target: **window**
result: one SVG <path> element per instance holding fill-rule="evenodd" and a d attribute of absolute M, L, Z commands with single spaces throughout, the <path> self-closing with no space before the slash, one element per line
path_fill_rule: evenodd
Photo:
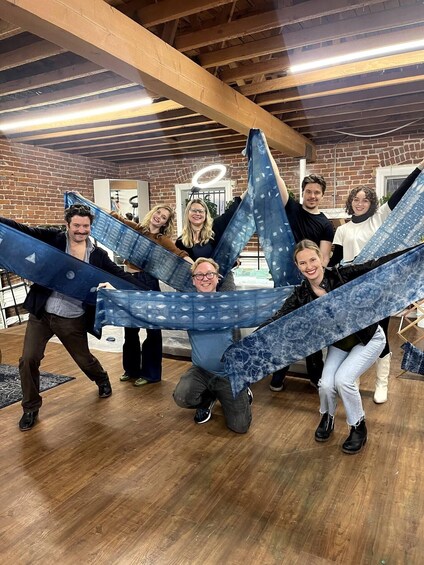
<path fill-rule="evenodd" d="M 385 196 L 393 194 L 402 182 L 411 172 L 413 168 L 413 165 L 403 165 L 399 166 L 380 167 L 376 171 L 376 191 L 379 199 Z"/>

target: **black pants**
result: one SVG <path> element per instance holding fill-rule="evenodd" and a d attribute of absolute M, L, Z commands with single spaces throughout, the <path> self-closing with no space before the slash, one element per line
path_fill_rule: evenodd
<path fill-rule="evenodd" d="M 85 315 L 75 318 L 65 318 L 44 312 L 40 320 L 30 313 L 26 330 L 22 355 L 19 361 L 19 369 L 23 396 L 22 405 L 25 411 L 29 412 L 37 410 L 41 407 L 42 399 L 39 393 L 40 383 L 40 374 L 39 369 L 41 361 L 44 357 L 45 348 L 50 338 L 56 335 L 79 367 L 87 376 L 92 381 L 99 383 L 109 376 L 98 361 L 91 353 L 88 347 L 87 333 L 85 319 Z"/>
<path fill-rule="evenodd" d="M 321 377 L 324 364 L 323 361 L 322 351 L 321 350 L 306 357 L 307 378 L 317 385 Z M 289 370 L 289 365 L 273 373 L 284 378 Z"/>
<path fill-rule="evenodd" d="M 388 336 L 390 317 L 388 317 L 378 322 L 378 323 L 383 330 L 386 338 L 386 343 L 384 348 L 382 352 L 379 357 L 382 358 L 386 356 L 386 355 L 390 353 L 390 348 Z"/>
<path fill-rule="evenodd" d="M 161 380 L 162 368 L 162 334 L 161 330 L 146 329 L 147 337 L 140 346 L 139 332 L 140 328 L 125 328 L 124 334 L 123 355 L 123 368 L 126 374 L 135 379 L 142 377 L 149 381 L 157 381 Z M 144 272 L 137 272 L 132 275 L 144 285 L 146 290 L 160 291 L 158 280 Z"/>

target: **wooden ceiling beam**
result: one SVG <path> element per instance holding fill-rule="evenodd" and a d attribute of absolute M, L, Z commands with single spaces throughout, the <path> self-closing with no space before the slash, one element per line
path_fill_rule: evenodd
<path fill-rule="evenodd" d="M 305 51 L 297 51 L 293 53 L 279 56 L 266 61 L 241 65 L 233 69 L 229 68 L 224 69 L 219 73 L 219 77 L 226 83 L 232 83 L 242 79 L 254 77 L 258 75 L 285 72 L 290 66 L 307 63 L 331 57 L 346 55 L 354 52 L 367 50 L 405 42 L 405 30 L 389 32 L 363 38 L 320 48 L 312 49 Z M 424 26 L 408 29 L 408 42 L 422 39 L 424 35 Z"/>
<path fill-rule="evenodd" d="M 225 140 L 221 141 L 205 139 L 200 143 L 180 143 L 176 145 L 172 143 L 168 143 L 168 147 L 177 147 L 180 151 L 185 153 L 189 152 L 191 154 L 194 149 L 201 151 L 202 147 L 209 147 L 212 145 L 218 154 L 220 148 L 224 146 L 227 150 L 236 146 L 236 148 L 244 148 L 246 140 L 239 135 L 237 139 L 231 140 Z M 84 155 L 91 156 L 98 159 L 97 155 L 101 155 L 100 159 L 114 158 L 122 154 L 126 156 L 130 156 L 133 154 L 139 154 L 141 151 L 145 154 L 149 154 L 151 155 L 163 151 L 163 147 L 159 147 L 147 149 L 143 147 L 142 149 L 138 148 L 133 151 L 128 151 L 124 150 L 111 152 L 107 155 L 95 152 L 83 152 Z"/>
<path fill-rule="evenodd" d="M 285 77 L 264 81 L 261 83 L 248 85 L 240 87 L 240 91 L 246 96 L 297 87 L 303 85 L 336 80 L 350 76 L 359 75 L 391 69 L 419 64 L 424 60 L 424 50 L 420 50 L 411 52 L 342 64 L 332 67 L 328 67 L 302 73 L 293 74 Z"/>
<path fill-rule="evenodd" d="M 101 77 L 90 77 L 89 81 L 83 84 L 78 84 L 77 86 L 67 87 L 42 94 L 24 96 L 19 98 L 0 103 L 0 115 L 7 112 L 15 112 L 37 108 L 54 104 L 60 104 L 78 99 L 82 97 L 93 97 L 118 90 L 123 90 L 135 86 L 134 83 L 130 83 L 125 79 L 118 76 Z"/>
<path fill-rule="evenodd" d="M 57 122 L 50 122 L 44 126 L 44 130 L 50 130 L 69 127 L 95 124 L 106 121 L 110 123 L 114 121 L 131 119 L 176 109 L 182 107 L 177 103 L 168 100 L 154 104 L 141 106 L 134 108 L 122 110 L 105 110 L 103 114 L 89 115 L 77 118 L 73 117 L 66 118 L 58 116 Z M 18 122 L 22 120 L 36 120 L 51 116 L 54 111 L 58 113 L 58 109 L 49 109 L 41 111 L 36 111 L 5 117 L 0 122 L 0 132 L 2 129 L 2 125 L 7 121 Z M 139 94 L 124 94 L 102 99 L 102 104 L 106 107 L 112 105 L 116 105 L 139 99 L 146 95 L 142 90 Z M 99 106 L 99 100 L 90 101 L 78 104 L 73 104 L 64 110 L 72 112 L 90 112 L 90 110 L 97 110 Z M 40 130 L 40 125 L 32 123 L 28 123 L 28 125 L 21 125 L 14 129 L 7 131 L 12 134 L 15 132 L 23 133 L 36 132 Z"/>
<path fill-rule="evenodd" d="M 350 19 L 345 19 L 338 22 L 327 23 L 297 31 L 285 31 L 284 34 L 254 41 L 235 46 L 199 54 L 199 61 L 202 67 L 207 68 L 227 65 L 231 62 L 251 59 L 255 57 L 282 52 L 307 46 L 349 37 L 399 28 L 406 26 L 414 26 L 424 22 L 424 10 L 417 10 L 417 6 L 402 6 L 402 7 L 375 14 L 369 14 Z M 407 31 L 405 31 L 405 41 L 407 41 Z"/>
<path fill-rule="evenodd" d="M 311 152 L 314 157 L 314 145 L 270 114 L 216 78 L 144 28 L 100 0 L 45 0 L 35 3 L 31 0 L 0 0 L 0 17 L 17 25 L 64 48 L 115 72 L 128 80 L 142 85 L 147 89 L 175 102 L 245 135 L 253 128 L 262 129 L 266 135 L 270 146 L 288 155 L 300 158 Z"/>
<path fill-rule="evenodd" d="M 161 2 L 152 4 L 136 10 L 136 15 L 138 20 L 143 26 L 148 28 L 163 23 L 192 15 L 204 11 L 216 8 L 233 2 L 235 0 L 186 0 L 179 2 L 172 0 L 162 0 Z"/>
<path fill-rule="evenodd" d="M 18 135 L 8 136 L 19 142 L 32 142 L 40 141 L 46 145 L 49 140 L 77 136 L 81 139 L 86 135 L 101 132 L 106 132 L 103 138 L 116 137 L 120 135 L 137 135 L 146 131 L 153 132 L 158 132 L 175 129 L 182 126 L 189 127 L 194 124 L 199 125 L 208 125 L 214 122 L 201 116 L 196 115 L 184 119 L 184 123 L 179 123 L 176 125 L 165 125 L 166 119 L 159 120 L 155 119 L 145 122 L 132 122 L 125 124 L 120 123 L 116 124 L 105 123 L 95 127 L 80 129 L 74 128 L 57 132 L 48 132 L 41 134 L 26 135 L 22 136 Z M 144 127 L 146 123 L 149 124 L 147 128 Z M 124 129 L 125 133 L 118 133 Z"/>
<path fill-rule="evenodd" d="M 47 140 L 43 145 L 48 147 L 59 146 L 65 147 L 78 143 L 94 142 L 101 141 L 103 143 L 111 139 L 129 139 L 151 133 L 152 129 L 160 135 L 161 133 L 160 126 L 165 131 L 178 129 L 178 127 L 186 129 L 204 125 L 205 123 L 208 125 L 215 123 L 210 121 L 205 122 L 205 118 L 198 115 L 186 112 L 180 113 L 177 111 L 170 111 L 157 117 L 148 117 L 140 121 L 130 121 L 113 125 L 109 128 L 104 125 L 93 128 L 89 128 L 75 132 L 75 130 L 69 130 L 58 132 L 54 132 L 47 137 L 39 137 L 38 139 L 42 141 Z M 51 142 L 48 140 L 55 140 Z"/>
<path fill-rule="evenodd" d="M 2 40 L 6 39 L 10 37 L 13 37 L 21 33 L 22 33 L 22 29 L 18 26 L 14 25 L 2 20 L 0 20 L 0 40 Z"/>
<path fill-rule="evenodd" d="M 409 75 L 405 76 L 403 70 L 395 70 L 388 73 L 371 73 L 364 76 L 356 76 L 350 77 L 346 80 L 341 80 L 336 83 L 331 82 L 318 84 L 308 85 L 301 87 L 288 89 L 278 92 L 261 95 L 256 98 L 256 104 L 261 105 L 268 106 L 272 104 L 283 103 L 298 100 L 310 100 L 317 97 L 340 95 L 355 92 L 372 89 L 386 88 L 388 86 L 403 85 L 418 82 L 424 80 L 424 65 L 418 65 L 416 69 L 409 69 Z"/>
<path fill-rule="evenodd" d="M 152 134 L 141 132 L 136 139 L 122 140 L 116 136 L 104 139 L 97 139 L 92 141 L 86 142 L 80 140 L 76 140 L 72 143 L 67 142 L 66 152 L 79 151 L 79 149 L 86 149 L 100 147 L 104 148 L 121 146 L 125 144 L 130 145 L 148 142 L 153 142 L 161 139 L 166 140 L 168 139 L 183 138 L 194 135 L 196 139 L 200 139 L 204 138 L 205 134 L 208 134 L 207 138 L 214 138 L 222 135 L 225 136 L 232 132 L 226 128 L 215 125 L 210 127 L 202 127 L 195 130 L 185 131 L 186 128 L 182 126 L 180 131 L 173 131 L 168 134 L 163 134 L 159 132 Z M 52 144 L 48 146 L 53 149 L 60 146 L 60 144 L 56 145 Z"/>
<path fill-rule="evenodd" d="M 376 116 L 391 112 L 398 107 L 405 108 L 412 105 L 419 104 L 424 101 L 423 92 L 407 95 L 399 95 L 388 98 L 371 100 L 361 102 L 336 105 L 323 105 L 323 107 L 312 109 L 300 108 L 295 112 L 281 112 L 280 118 L 288 123 L 292 123 L 305 118 L 312 120 L 325 117 L 330 119 L 337 116 L 358 115 L 365 115 L 371 112 Z"/>
<path fill-rule="evenodd" d="M 33 90 L 53 85 L 67 81 L 75 80 L 81 78 L 100 74 L 106 72 L 106 70 L 88 61 L 83 63 L 64 67 L 51 71 L 7 82 L 0 85 L 0 96 L 6 96 L 29 90 Z"/>
<path fill-rule="evenodd" d="M 344 115 L 341 107 L 339 112 L 330 113 L 314 114 L 307 113 L 303 115 L 292 116 L 286 120 L 296 129 L 305 126 L 310 126 L 316 128 L 323 124 L 330 126 L 332 123 L 334 127 L 340 127 L 345 120 L 354 121 L 359 124 L 365 123 L 370 124 L 370 110 L 347 111 Z M 414 101 L 404 102 L 400 100 L 389 105 L 383 108 L 374 109 L 372 115 L 372 122 L 376 121 L 380 118 L 390 117 L 394 114 L 400 116 L 403 114 L 409 114 L 416 111 L 417 116 L 423 113 L 424 109 L 424 102 L 421 97 Z"/>
<path fill-rule="evenodd" d="M 123 151 L 127 152 L 138 151 L 141 149 L 150 149 L 161 148 L 177 143 L 183 147 L 190 144 L 192 148 L 194 141 L 198 147 L 215 143 L 225 143 L 232 141 L 239 143 L 246 143 L 246 139 L 240 133 L 236 133 L 226 130 L 225 132 L 215 136 L 202 137 L 201 135 L 183 139 L 182 140 L 180 135 L 178 140 L 172 136 L 162 137 L 158 137 L 152 140 L 146 140 L 146 139 L 134 141 L 123 146 L 118 145 L 100 146 L 102 145 L 76 147 L 73 149 L 68 149 L 65 151 L 71 153 L 74 151 L 78 153 L 82 151 L 94 155 L 98 158 L 102 158 L 102 155 L 106 155 L 117 154 Z"/>
<path fill-rule="evenodd" d="M 30 45 L 16 49 L 14 51 L 7 53 L 3 53 L 2 60 L 0 64 L 0 71 L 6 70 L 51 57 L 65 52 L 65 49 L 47 41 L 38 41 Z"/>
<path fill-rule="evenodd" d="M 153 155 L 141 152 L 137 155 L 132 156 L 131 158 L 126 156 L 109 159 L 115 163 L 123 163 L 135 161 L 139 162 L 148 161 L 162 161 L 168 159 L 184 159 L 187 155 L 187 149 L 179 149 L 178 146 L 172 146 L 166 151 Z M 199 157 L 203 157 L 207 155 L 220 156 L 228 154 L 233 154 L 236 150 L 240 150 L 240 146 L 238 147 L 231 146 L 227 147 L 220 147 L 218 151 L 215 145 L 211 148 L 205 147 L 198 149 L 194 148 L 190 150 L 190 155 L 193 156 L 199 155 Z"/>
<path fill-rule="evenodd" d="M 363 2 L 352 0 L 308 0 L 308 1 L 289 7 L 280 8 L 265 12 L 260 12 L 254 15 L 238 19 L 225 24 L 216 25 L 208 28 L 204 27 L 200 30 L 178 36 L 175 41 L 175 47 L 183 52 L 245 36 L 254 34 L 330 15 L 374 4 L 381 3 L 381 0 L 370 0 Z"/>
<path fill-rule="evenodd" d="M 320 126 L 313 127 L 314 134 L 318 134 L 326 132 L 341 132 L 354 133 L 360 135 L 366 132 L 379 130 L 375 133 L 385 134 L 391 129 L 398 127 L 400 125 L 412 124 L 412 122 L 420 122 L 420 117 L 413 113 L 412 114 L 392 115 L 388 117 L 376 118 L 371 125 L 369 119 L 361 123 L 357 121 L 339 122 L 336 124 L 329 124 L 325 122 Z M 306 134 L 311 130 L 309 124 L 298 128 Z"/>

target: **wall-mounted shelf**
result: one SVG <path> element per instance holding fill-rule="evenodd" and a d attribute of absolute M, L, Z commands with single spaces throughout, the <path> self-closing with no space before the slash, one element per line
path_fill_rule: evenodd
<path fill-rule="evenodd" d="M 29 285 L 26 281 L 15 275 L 3 269 L 0 269 L 0 328 L 6 328 L 17 323 L 22 323 L 28 319 L 28 314 L 23 312 L 20 307 L 24 302 L 28 292 Z"/>

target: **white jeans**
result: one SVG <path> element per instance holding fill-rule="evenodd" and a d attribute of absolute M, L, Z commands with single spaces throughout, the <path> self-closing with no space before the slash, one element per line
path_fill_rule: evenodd
<path fill-rule="evenodd" d="M 383 331 L 379 325 L 372 339 L 366 345 L 358 344 L 349 352 L 344 351 L 333 346 L 329 347 L 321 379 L 319 383 L 320 409 L 321 414 L 329 413 L 331 417 L 335 415 L 337 404 L 337 395 L 341 398 L 345 408 L 348 425 L 352 426 L 357 424 L 365 417 L 360 394 L 356 381 L 363 373 L 373 365 L 384 348 L 386 339 Z"/>

